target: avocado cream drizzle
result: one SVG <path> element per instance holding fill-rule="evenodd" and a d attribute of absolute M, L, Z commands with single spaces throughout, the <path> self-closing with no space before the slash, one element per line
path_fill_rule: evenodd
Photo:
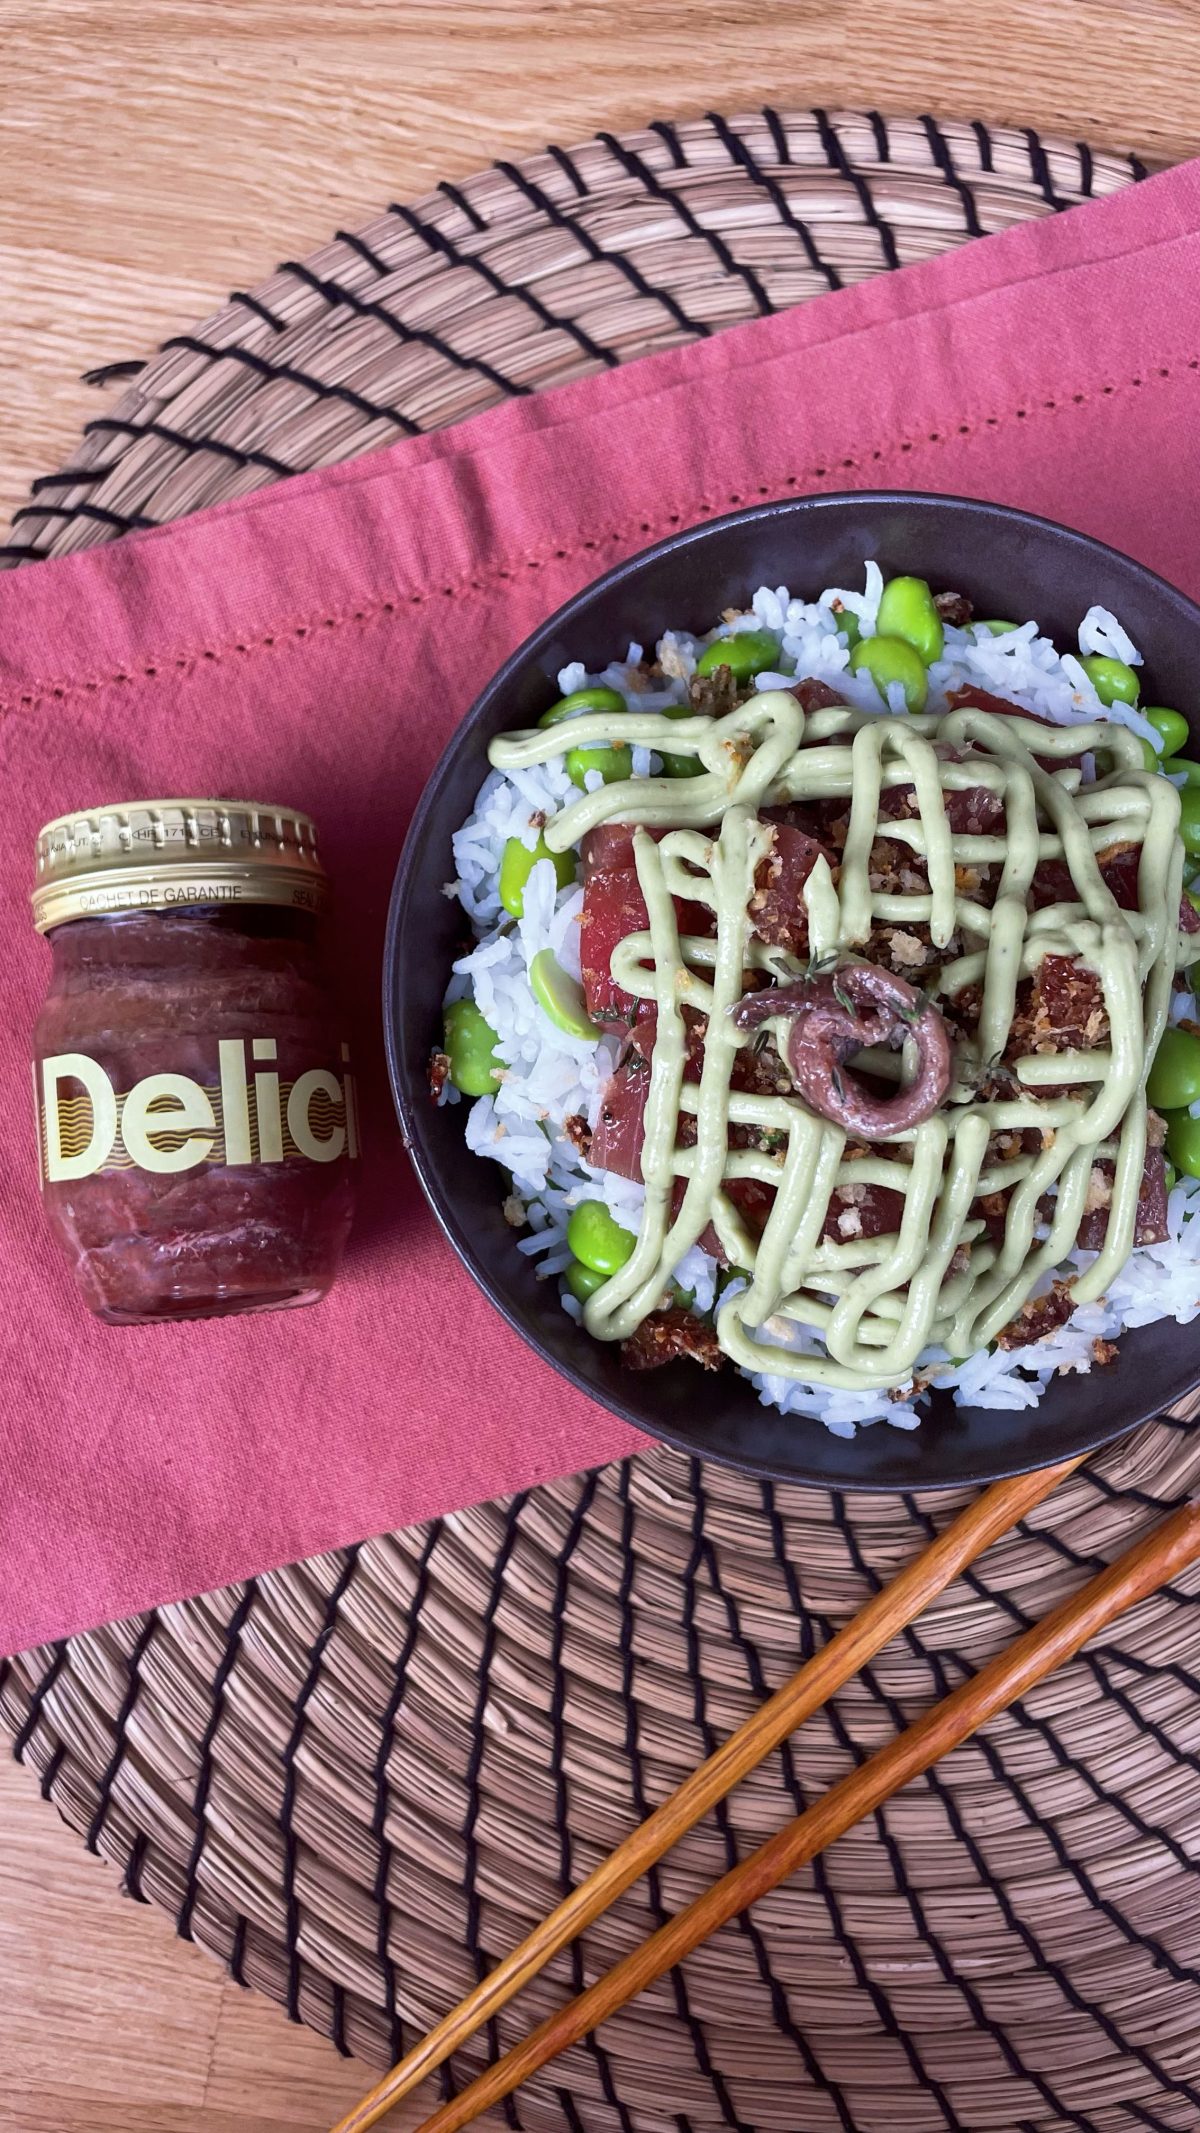
<path fill-rule="evenodd" d="M 566 806 L 544 828 L 551 852 L 566 851 L 604 821 L 669 830 L 661 842 L 634 833 L 634 857 L 650 927 L 618 944 L 610 965 L 617 984 L 658 1008 L 642 1157 L 646 1204 L 634 1255 L 587 1303 L 584 1322 L 596 1338 L 622 1340 L 658 1307 L 676 1264 L 712 1221 L 727 1259 L 751 1277 L 717 1307 L 720 1347 L 745 1369 L 838 1388 L 882 1390 L 909 1386 L 918 1355 L 933 1343 L 962 1358 L 989 1344 L 1075 1244 L 1095 1160 L 1107 1156 L 1115 1169 L 1104 1247 L 1072 1286 L 1076 1304 L 1098 1299 L 1132 1251 L 1146 1140 L 1145 1078 L 1167 1019 L 1175 968 L 1200 950 L 1177 926 L 1184 862 L 1176 787 L 1143 768 L 1139 740 L 1115 722 L 1035 728 L 1042 761 L 1094 752 L 1106 774 L 1084 787 L 1075 764 L 1045 771 L 1024 741 L 1030 725 L 970 707 L 935 716 L 872 716 L 844 706 L 805 713 L 791 693 L 770 691 L 720 717 L 590 713 L 570 722 L 573 746 L 620 740 L 700 758 L 702 775 L 612 782 Z M 880 920 L 927 923 L 934 946 L 964 945 L 928 989 L 935 1000 L 977 983 L 982 1001 L 976 1037 L 957 1047 L 949 1096 L 933 1117 L 847 1163 L 844 1132 L 791 1097 L 731 1092 L 733 1058 L 745 1038 L 730 1018 L 748 968 L 794 980 L 806 965 L 752 936 L 748 910 L 756 868 L 771 846 L 761 806 L 818 799 L 851 802 L 838 883 L 822 857 L 804 887 L 813 957 L 854 957 Z M 1078 959 L 1100 982 L 1111 1036 L 1103 1050 L 1034 1055 L 1015 1062 L 1015 1093 L 980 1102 L 973 1090 L 1010 1038 L 1018 985 L 1049 953 Z M 899 1231 L 876 1239 L 821 1239 L 832 1193 L 854 1183 L 886 1187 L 904 1197 Z M 871 889 L 869 855 L 880 831 L 924 860 L 929 891 L 900 897 Z M 943 796 L 982 785 L 1000 796 L 1006 816 L 1003 836 L 952 834 Z M 510 733 L 492 742 L 488 760 L 504 772 L 543 762 L 563 749 L 562 729 Z M 1140 844 L 1137 910 L 1121 911 L 1102 877 L 1096 855 L 1120 841 Z M 772 1212 L 756 1239 L 723 1187 L 737 1177 L 776 1187 Z M 1065 860 L 1074 894 L 1031 914 L 1026 897 L 1038 863 Z M 708 1018 L 701 1081 L 685 1084 L 685 1004 Z M 704 903 L 715 913 L 715 939 L 680 938 L 672 897 Z M 984 865 L 1002 869 L 992 909 L 959 893 L 955 869 Z M 970 1207 L 979 1195 L 1010 1189 L 1003 1239 L 991 1242 Z M 992 1134 L 1038 1128 L 1040 1151 L 988 1164 Z M 901 785 L 914 789 L 917 814 L 880 823 L 880 793 Z M 731 1122 L 778 1136 L 778 1153 L 728 1148 Z M 758 1333 L 783 1333 L 800 1326 L 807 1353 L 767 1343 Z M 682 1111 L 695 1114 L 695 1146 L 675 1146 Z M 1038 1242 L 1039 1202 L 1053 1193 L 1048 1234 Z M 672 1218 L 674 1179 L 686 1181 L 682 1204 Z M 934 751 L 939 746 L 969 752 L 958 762 Z M 786 1022 L 770 1023 L 783 1050 Z"/>

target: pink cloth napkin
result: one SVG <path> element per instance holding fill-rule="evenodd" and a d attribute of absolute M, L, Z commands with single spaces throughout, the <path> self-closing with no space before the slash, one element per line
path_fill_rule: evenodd
<path fill-rule="evenodd" d="M 398 1147 L 379 1054 L 378 974 L 389 885 L 407 818 L 449 732 L 489 673 L 544 615 L 616 560 L 684 524 L 763 498 L 868 485 L 953 492 L 1019 504 L 1106 538 L 1200 597 L 1200 165 L 1192 164 L 1119 195 L 735 331 L 256 495 L 152 534 L 0 579 L 0 746 L 6 814 L 0 861 L 6 904 L 0 1187 L 0 1652 L 23 1646 L 634 1449 L 640 1439 L 544 1369 L 492 1313 L 441 1240 Z M 76 804 L 233 786 L 314 811 L 338 893 L 339 954 L 357 1005 L 369 1145 L 359 1226 L 340 1286 L 315 1311 L 185 1328 L 117 1332 L 90 1322 L 41 1219 L 29 1123 L 28 1045 L 48 966 L 27 914 L 34 835 L 41 821 Z"/>

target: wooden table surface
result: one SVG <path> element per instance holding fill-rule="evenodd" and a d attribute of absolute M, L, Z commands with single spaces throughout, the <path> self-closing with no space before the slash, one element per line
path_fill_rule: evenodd
<path fill-rule="evenodd" d="M 345 223 L 489 161 L 661 116 L 774 104 L 854 105 L 1031 124 L 1168 162 L 1200 149 L 1200 11 L 1191 0 L 991 0 L 987 9 L 938 0 L 584 0 L 0 0 L 0 522 L 23 498 L 30 478 L 64 463 L 90 407 L 83 370 L 140 354 Z M 366 2071 L 232 1985 L 200 1951 L 174 1941 L 163 1918 L 119 1900 L 114 1879 L 41 1802 L 29 1772 L 0 1768 L 0 2133 L 319 2133 L 365 2085 Z"/>

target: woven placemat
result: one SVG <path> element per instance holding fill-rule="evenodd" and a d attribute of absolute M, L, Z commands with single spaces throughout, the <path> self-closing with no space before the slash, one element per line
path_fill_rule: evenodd
<path fill-rule="evenodd" d="M 377 2064 L 396 2056 L 957 1507 L 959 1496 L 848 1498 L 754 1483 L 653 1448 L 630 1463 L 300 1565 L 0 1664 L 0 1716 L 60 1811 L 144 1898 L 290 2012 Z M 508 2122 L 542 2133 L 937 2133 L 1119 2133 L 1200 2126 L 1200 1890 L 1200 1572 L 1166 1590 L 732 1928 L 517 2098 Z M 1119 187 L 1142 173 L 1136 161 L 977 124 L 771 112 L 668 126 L 496 168 L 387 216 L 279 273 L 155 356 L 16 521 L 5 560 L 63 553 L 464 416 L 515 390 L 538 389 Z M 1200 1436 L 1165 1417 L 1094 1462 L 942 1599 L 528 1992 L 489 2040 L 493 2051 L 624 1951 L 744 1851 L 1200 1485 Z M 480 2065 L 488 2041 L 445 2071 L 448 2090 Z"/>

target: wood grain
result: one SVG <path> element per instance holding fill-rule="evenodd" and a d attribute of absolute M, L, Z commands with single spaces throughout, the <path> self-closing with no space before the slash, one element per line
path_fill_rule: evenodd
<path fill-rule="evenodd" d="M 1188 0 L 1001 0 L 985 10 L 922 0 L 854 0 L 460 0 L 337 0 L 0 0 L 0 521 L 22 500 L 32 477 L 65 462 L 97 398 L 78 382 L 87 368 L 140 355 L 338 226 L 490 160 L 658 116 L 792 101 L 951 113 L 1029 124 L 1170 162 L 1200 146 L 1200 14 Z M 158 1915 L 118 1899 L 114 1879 L 42 1803 L 29 1773 L 0 1763 L 0 2003 L 6 2054 L 0 2133 L 318 2133 L 367 2087 L 370 2073 L 231 1984 Z"/>
<path fill-rule="evenodd" d="M 33 1773 L 4 1757 L 0 1761 L 0 2032 L 4 2046 L 4 2077 L 0 2089 L 0 2133 L 324 2133 L 373 2080 L 373 2069 L 338 2056 L 333 2046 L 308 2029 L 289 2024 L 279 2007 L 234 1985 L 206 1953 L 176 1938 L 162 1913 L 121 1898 L 113 1868 L 90 1856 L 41 1797 Z M 416 2125 L 423 2107 L 417 2099 L 392 2120 L 397 2133 Z"/>
<path fill-rule="evenodd" d="M 1186 0 L 994 0 L 985 11 L 940 0 L 890 0 L 884 36 L 874 0 L 489 0 L 239 0 L 0 0 L 4 90 L 0 103 L 0 519 L 18 503 L 33 476 L 64 462 L 90 404 L 80 374 L 99 364 L 139 355 L 206 312 L 233 287 L 251 285 L 283 257 L 304 253 L 337 226 L 488 161 L 656 116 L 790 102 L 937 111 L 1029 124 L 1173 161 L 1200 144 L 1200 12 Z"/>

